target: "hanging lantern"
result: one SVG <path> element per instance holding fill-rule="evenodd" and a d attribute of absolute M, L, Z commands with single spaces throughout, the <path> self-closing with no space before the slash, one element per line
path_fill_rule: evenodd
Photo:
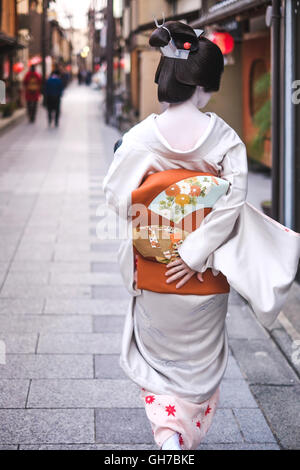
<path fill-rule="evenodd" d="M 114 58 L 113 68 L 116 69 L 122 68 L 123 70 L 125 63 L 125 62 L 123 58 L 122 58 L 119 60 L 118 58 Z"/>
<path fill-rule="evenodd" d="M 17 74 L 23 71 L 24 67 L 24 64 L 21 62 L 17 62 L 13 64 L 13 72 Z"/>
<path fill-rule="evenodd" d="M 234 48 L 234 39 L 230 33 L 226 32 L 213 32 L 208 35 L 208 39 L 217 45 L 220 49 L 223 54 L 224 55 L 228 54 L 232 52 Z"/>

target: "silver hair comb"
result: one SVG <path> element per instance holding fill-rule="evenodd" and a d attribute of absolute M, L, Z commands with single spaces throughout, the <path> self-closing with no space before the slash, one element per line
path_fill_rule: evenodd
<path fill-rule="evenodd" d="M 170 32 L 167 27 L 164 26 L 165 22 L 165 16 L 163 12 L 162 15 L 163 20 L 162 24 L 159 24 L 155 16 L 153 16 L 156 27 L 165 29 L 168 32 L 170 39 L 169 43 L 165 46 L 164 47 L 160 47 L 161 53 L 166 57 L 177 59 L 184 59 L 184 60 L 188 59 L 190 51 L 190 49 L 179 49 L 177 48 Z M 194 29 L 195 35 L 196 33 L 197 38 L 204 33 L 204 30 L 198 29 Z M 191 44 L 187 42 L 187 45 L 188 43 L 191 47 Z"/>

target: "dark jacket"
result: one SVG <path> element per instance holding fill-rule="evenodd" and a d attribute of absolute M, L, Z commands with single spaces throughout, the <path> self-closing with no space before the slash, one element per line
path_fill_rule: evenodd
<path fill-rule="evenodd" d="M 60 77 L 56 75 L 51 75 L 53 76 L 49 77 L 46 83 L 45 92 L 46 96 L 48 97 L 50 96 L 61 97 L 63 90 L 63 83 Z"/>

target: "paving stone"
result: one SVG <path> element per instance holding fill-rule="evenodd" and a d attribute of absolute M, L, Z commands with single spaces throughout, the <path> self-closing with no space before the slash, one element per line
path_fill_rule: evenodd
<path fill-rule="evenodd" d="M 13 261 L 10 267 L 10 272 L 20 272 L 24 271 L 29 272 L 35 272 L 42 273 L 40 272 L 54 273 L 58 273 L 62 272 L 69 273 L 67 272 L 75 273 L 86 273 L 90 272 L 91 264 L 88 262 L 59 262 L 45 261 L 47 262 L 40 261 L 36 261 L 32 262 L 28 261 Z"/>
<path fill-rule="evenodd" d="M 276 440 L 273 435 L 260 409 L 232 409 L 239 423 L 239 425 L 246 442 L 255 443 L 264 443 L 268 442 L 272 443 L 276 443 Z"/>
<path fill-rule="evenodd" d="M 92 289 L 92 298 L 99 299 L 104 299 L 125 300 L 130 299 L 130 295 L 126 289 L 125 287 L 113 286 L 93 286 Z"/>
<path fill-rule="evenodd" d="M 287 300 L 283 307 L 283 312 L 285 316 L 292 324 L 298 332 L 300 335 L 300 324 L 299 315 L 300 293 L 300 286 L 299 282 L 293 282 L 289 291 L 288 295 Z"/>
<path fill-rule="evenodd" d="M 120 245 L 120 241 L 118 240 L 100 240 L 96 243 L 92 243 L 90 249 L 95 252 L 100 252 L 109 250 L 114 251 L 118 251 Z"/>
<path fill-rule="evenodd" d="M 219 443 L 243 443 L 243 438 L 236 421 L 231 409 L 217 409 L 210 428 L 204 438 L 201 444 Z"/>
<path fill-rule="evenodd" d="M 15 353 L 19 353 L 23 354 L 30 353 L 35 353 L 38 337 L 37 333 L 20 334 L 10 333 L 0 333 L 0 341 L 4 341 L 6 349 L 6 354 Z"/>
<path fill-rule="evenodd" d="M 286 328 L 280 327 L 282 328 L 277 328 L 273 329 L 271 335 L 274 340 L 286 357 L 290 359 L 290 364 L 297 373 L 300 378 L 300 350 L 299 345 L 300 347 L 300 334 L 298 340 L 295 335 L 295 339 L 291 338 L 285 329 Z"/>
<path fill-rule="evenodd" d="M 91 288 L 88 286 L 84 286 L 48 285 L 46 286 L 42 285 L 38 288 L 34 285 L 17 285 L 13 282 L 11 283 L 5 282 L 4 286 L 1 290 L 0 297 L 23 298 L 44 298 L 48 297 L 61 298 L 91 298 Z"/>
<path fill-rule="evenodd" d="M 45 314 L 76 314 L 99 315 L 118 315 L 123 314 L 123 315 L 127 314 L 130 298 L 126 300 L 109 300 L 97 299 L 99 300 L 91 299 L 75 299 L 77 300 L 69 299 L 53 299 L 49 298 L 51 299 L 46 299 Z M 1 305 L 1 298 L 0 300 L 0 307 Z"/>
<path fill-rule="evenodd" d="M 148 420 L 144 409 L 123 409 L 96 409 L 96 442 L 104 444 L 106 443 L 119 444 L 148 444 L 153 445 L 153 436 L 150 424 Z"/>
<path fill-rule="evenodd" d="M 0 234 L 3 235 L 10 235 L 14 236 L 18 234 L 20 236 L 22 235 L 24 228 L 24 224 L 19 221 L 17 222 L 20 222 L 13 225 L 1 225 L 0 228 Z M 0 184 L 1 186 L 1 181 Z M 2 216 L 1 219 L 2 221 Z"/>
<path fill-rule="evenodd" d="M 18 333 L 51 332 L 55 333 L 62 332 L 67 332 L 71 333 L 78 332 L 86 332 L 84 333 L 92 332 L 92 318 L 85 315 L 61 315 L 57 316 L 51 315 L 31 315 L 10 315 L 8 316 L 0 315 L 0 331 L 4 333 Z"/>
<path fill-rule="evenodd" d="M 95 316 L 93 319 L 93 330 L 95 333 L 116 332 L 122 332 L 123 330 L 124 325 L 125 321 L 124 315 L 115 315 L 113 316 Z"/>
<path fill-rule="evenodd" d="M 26 400 L 28 392 L 29 386 L 29 380 L 10 380 L 0 379 L 0 408 L 25 408 Z M 0 371 L 3 366 L 4 365 L 0 365 Z"/>
<path fill-rule="evenodd" d="M 230 287 L 229 300 L 229 305 L 237 305 L 241 306 L 243 305 L 247 305 L 247 301 L 232 287 Z"/>
<path fill-rule="evenodd" d="M 38 216 L 36 217 L 31 219 L 28 223 L 27 227 L 30 229 L 34 230 L 35 228 L 40 229 L 49 229 L 49 231 L 55 231 L 58 229 L 59 223 L 59 219 L 56 217 L 52 219 L 44 219 Z"/>
<path fill-rule="evenodd" d="M 95 236 L 91 236 L 89 232 L 88 228 L 86 228 L 85 231 L 76 231 L 75 233 L 71 231 L 63 232 L 60 231 L 57 235 L 57 240 L 56 240 L 59 245 L 63 245 L 80 244 L 90 245 L 92 243 L 97 241 L 97 238 Z"/>
<path fill-rule="evenodd" d="M 34 354 L 6 354 L 6 365 L 0 365 L 0 379 L 7 379 L 41 378 L 92 378 L 94 374 L 93 367 L 93 359 L 91 355 L 84 355 Z"/>
<path fill-rule="evenodd" d="M 10 245 L 6 244 L 5 246 L 0 247 L 0 261 L 2 262 L 6 262 L 11 260 L 14 255 L 15 249 L 16 249 L 16 245 Z M 3 218 L 1 218 L 1 223 L 5 223 L 3 220 Z"/>
<path fill-rule="evenodd" d="M 55 247 L 55 251 L 57 254 L 62 252 L 63 253 L 68 253 L 73 254 L 74 252 L 85 253 L 89 253 L 90 249 L 90 244 L 89 242 L 81 243 L 76 243 L 72 242 L 74 243 L 56 244 Z"/>
<path fill-rule="evenodd" d="M 18 449 L 18 445 L 0 445 L 0 450 L 16 450 Z"/>
<path fill-rule="evenodd" d="M 31 238 L 29 237 L 48 236 L 46 235 L 50 236 L 55 239 L 57 231 L 56 227 L 52 229 L 48 227 L 35 227 L 37 226 L 32 227 L 28 225 L 24 229 L 22 241 L 25 238 L 29 238 L 28 244 L 29 243 Z M 41 196 L 39 196 L 40 200 Z M 48 208 L 44 209 L 47 210 L 47 209 Z"/>
<path fill-rule="evenodd" d="M 41 334 L 39 339 L 38 348 L 38 353 L 44 353 L 75 354 L 115 354 L 120 353 L 121 347 L 121 334 L 113 333 L 77 333 L 75 334 L 69 333 L 63 334 Z"/>
<path fill-rule="evenodd" d="M 37 244 L 43 243 L 47 243 L 54 244 L 56 240 L 56 234 L 55 232 L 49 233 L 50 232 L 46 232 L 44 233 L 36 233 L 24 234 L 22 238 L 22 244 L 24 243 L 25 245 L 39 243 Z"/>
<path fill-rule="evenodd" d="M 38 314 L 42 313 L 44 304 L 44 299 L 28 299 L 6 298 L 0 298 L 0 314 L 8 315 L 13 314 Z"/>
<path fill-rule="evenodd" d="M 251 393 L 245 380 L 233 379 L 223 379 L 220 386 L 220 393 L 219 408 L 257 408 L 257 404 Z"/>
<path fill-rule="evenodd" d="M 6 272 L 7 269 L 9 265 L 9 262 L 1 262 L 0 260 L 0 272 Z"/>
<path fill-rule="evenodd" d="M 77 285 L 98 285 L 102 286 L 113 285 L 122 285 L 123 283 L 121 275 L 117 273 L 56 273 L 51 275 L 51 284 Z"/>
<path fill-rule="evenodd" d="M 91 271 L 94 272 L 108 272 L 119 273 L 120 271 L 119 265 L 117 262 L 113 263 L 103 263 L 99 262 L 97 263 L 91 263 Z"/>
<path fill-rule="evenodd" d="M 9 272 L 8 276 L 7 274 L 6 282 L 10 284 L 20 285 L 27 286 L 27 285 L 31 286 L 36 284 L 37 285 L 45 285 L 49 283 L 49 276 L 48 272 L 19 272 L 15 271 L 13 272 Z"/>
<path fill-rule="evenodd" d="M 54 243 L 36 243 L 33 245 L 32 243 L 24 244 L 26 243 L 20 245 L 15 255 L 15 259 L 19 261 L 24 260 L 35 260 L 48 261 L 52 259 L 54 251 Z"/>
<path fill-rule="evenodd" d="M 264 444 L 260 444 L 238 443 L 230 444 L 232 443 L 221 444 L 215 443 L 213 444 L 200 444 L 197 450 L 213 450 L 211 451 L 218 450 L 224 450 L 222 451 L 231 450 L 251 450 L 255 451 L 256 450 L 260 451 L 269 450 L 280 450 L 280 447 L 276 444 L 272 444 L 268 443 Z"/>
<path fill-rule="evenodd" d="M 95 377 L 99 379 L 128 379 L 128 378 L 119 364 L 119 354 L 102 354 L 95 356 Z"/>
<path fill-rule="evenodd" d="M 246 339 L 234 339 L 230 338 L 230 345 L 233 350 L 234 355 L 250 383 L 275 384 L 287 384 L 296 383 L 298 380 L 296 375 L 291 368 L 274 343 L 270 339 L 262 340 L 253 340 L 249 341 Z"/>
<path fill-rule="evenodd" d="M 248 305 L 234 305 L 229 304 L 228 311 L 226 318 L 226 325 L 230 338 L 235 338 L 256 339 L 264 339 L 268 337 L 268 335 L 264 329 L 256 320 L 253 313 L 249 309 Z"/>
<path fill-rule="evenodd" d="M 0 410 L 0 442 L 4 442 L 8 444 L 60 443 L 82 443 L 80 442 L 90 443 L 94 442 L 94 411 L 86 409 L 73 410 L 35 410 L 30 409 L 26 410 Z"/>
<path fill-rule="evenodd" d="M 229 355 L 228 359 L 227 368 L 224 375 L 224 379 L 242 379 L 244 378 L 240 369 L 235 359 L 232 355 Z"/>
<path fill-rule="evenodd" d="M 251 386 L 251 391 L 255 396 L 261 408 L 264 410 L 264 414 L 275 436 L 279 441 L 281 445 L 284 449 L 295 449 L 299 450 L 300 436 L 300 428 L 299 424 L 300 408 L 299 396 L 300 392 L 300 385 L 288 386 L 262 385 L 258 384 Z"/>
<path fill-rule="evenodd" d="M 117 408 L 133 408 L 144 407 L 140 395 L 140 388 L 130 381 L 126 380 L 74 379 L 45 380 L 40 379 L 38 380 L 32 380 L 28 400 L 28 408 L 108 408 L 112 409 Z"/>
<path fill-rule="evenodd" d="M 76 252 L 68 253 L 63 251 L 59 253 L 55 253 L 54 258 L 55 261 L 66 261 L 70 262 L 73 261 L 96 262 L 117 262 L 117 254 L 114 252 L 96 252 L 98 253 L 90 252 Z"/>
<path fill-rule="evenodd" d="M 4 282 L 6 277 L 6 273 L 5 272 L 1 272 L 0 270 L 0 285 Z"/>

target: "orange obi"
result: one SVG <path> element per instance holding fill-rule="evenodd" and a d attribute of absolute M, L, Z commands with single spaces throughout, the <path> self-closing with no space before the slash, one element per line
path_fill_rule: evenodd
<path fill-rule="evenodd" d="M 178 249 L 188 235 L 199 227 L 203 219 L 212 209 L 216 201 L 227 192 L 229 185 L 227 181 L 208 173 L 183 169 L 175 169 L 155 173 L 148 176 L 138 188 L 132 192 L 132 235 L 134 250 L 137 260 L 136 268 L 137 272 L 136 288 L 162 293 L 188 294 L 205 295 L 221 293 L 228 293 L 230 288 L 226 278 L 221 272 L 215 277 L 209 267 L 203 274 L 203 282 L 199 281 L 195 274 L 185 285 L 178 289 L 176 287 L 178 281 L 167 284 L 166 269 L 165 265 L 178 257 Z"/>

